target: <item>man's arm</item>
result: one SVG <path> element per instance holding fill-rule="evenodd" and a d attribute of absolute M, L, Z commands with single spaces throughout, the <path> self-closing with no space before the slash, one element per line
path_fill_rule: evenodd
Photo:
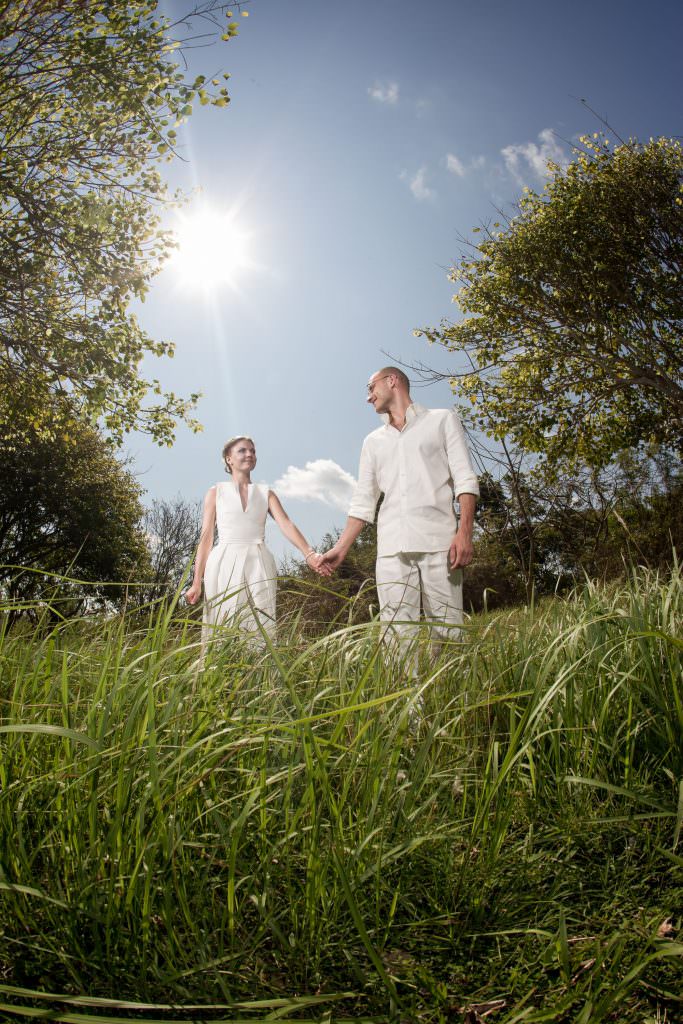
<path fill-rule="evenodd" d="M 353 494 L 346 525 L 335 545 L 322 556 L 321 566 L 326 564 L 334 570 L 343 562 L 350 548 L 359 535 L 365 524 L 373 522 L 380 491 L 367 438 L 362 447 L 359 465 L 358 481 Z"/>
<path fill-rule="evenodd" d="M 478 480 L 472 462 L 466 435 L 459 416 L 455 410 L 449 410 L 443 422 L 443 436 L 453 487 L 457 500 L 464 494 L 479 495 L 479 489 Z"/>
<path fill-rule="evenodd" d="M 366 523 L 364 520 L 349 516 L 343 531 L 335 545 L 321 556 L 321 567 L 326 565 L 335 570 L 345 559 L 348 551 L 359 535 Z"/>
<path fill-rule="evenodd" d="M 476 495 L 469 493 L 458 494 L 458 500 L 460 507 L 460 515 L 458 529 L 450 546 L 449 555 L 449 562 L 451 569 L 462 568 L 471 562 L 473 555 L 473 546 L 472 541 L 474 521 L 474 514 L 476 507 Z"/>
<path fill-rule="evenodd" d="M 459 525 L 451 543 L 449 553 L 449 562 L 452 569 L 461 568 L 472 562 L 473 548 L 472 542 L 475 510 L 479 489 L 477 477 L 473 467 L 465 433 L 459 417 L 455 410 L 450 410 L 444 422 L 444 438 L 450 471 L 456 497 L 460 507 Z"/>

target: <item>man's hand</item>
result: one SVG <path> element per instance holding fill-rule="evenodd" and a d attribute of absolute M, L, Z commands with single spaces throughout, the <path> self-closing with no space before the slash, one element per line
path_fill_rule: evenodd
<path fill-rule="evenodd" d="M 336 570 L 343 562 L 347 552 L 336 545 L 321 555 L 321 568 L 324 566 L 328 567 L 330 571 Z"/>
<path fill-rule="evenodd" d="M 449 565 L 452 570 L 465 567 L 472 561 L 473 555 L 473 547 L 471 534 L 467 531 L 460 530 L 455 534 L 449 550 Z"/>

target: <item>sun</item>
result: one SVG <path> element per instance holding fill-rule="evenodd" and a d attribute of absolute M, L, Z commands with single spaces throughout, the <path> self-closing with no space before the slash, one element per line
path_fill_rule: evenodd
<path fill-rule="evenodd" d="M 240 276 L 253 265 L 250 254 L 250 234 L 239 226 L 234 212 L 205 207 L 188 214 L 180 214 L 175 232 L 177 248 L 169 260 L 180 280 L 190 288 L 202 290 L 215 290 L 225 286 L 236 288 Z"/>

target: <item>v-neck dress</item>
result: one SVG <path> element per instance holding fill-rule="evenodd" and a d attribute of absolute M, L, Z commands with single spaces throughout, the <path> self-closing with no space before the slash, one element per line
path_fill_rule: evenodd
<path fill-rule="evenodd" d="M 249 484 L 247 507 L 243 509 L 238 488 L 231 482 L 221 482 L 216 485 L 216 522 L 218 533 L 218 541 L 209 554 L 204 573 L 205 599 L 203 609 L 204 640 L 210 640 L 216 633 L 217 627 L 227 624 L 237 625 L 255 634 L 255 639 L 261 636 L 256 618 L 272 639 L 275 631 L 277 567 L 273 556 L 264 542 L 269 490 L 267 484 Z"/>

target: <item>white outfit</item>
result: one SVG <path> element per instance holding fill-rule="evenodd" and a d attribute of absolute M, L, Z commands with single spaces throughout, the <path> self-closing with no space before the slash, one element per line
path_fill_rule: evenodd
<path fill-rule="evenodd" d="M 254 634 L 254 639 L 262 638 L 256 619 L 273 639 L 275 630 L 277 568 L 273 556 L 264 543 L 269 488 L 262 484 L 249 484 L 247 507 L 243 510 L 238 487 L 232 482 L 216 483 L 216 523 L 218 531 L 218 541 L 209 554 L 204 572 L 203 641 L 217 638 L 217 627 L 223 624 L 237 625 Z"/>
<path fill-rule="evenodd" d="M 448 552 L 457 528 L 453 497 L 463 493 L 480 494 L 460 418 L 453 409 L 429 409 L 413 402 L 407 409 L 404 429 L 399 432 L 385 415 L 385 425 L 366 436 L 361 453 L 358 480 L 349 511 L 350 516 L 372 523 L 380 494 L 384 495 L 378 518 L 378 554 L 376 570 L 381 619 L 395 623 L 395 630 L 405 638 L 414 635 L 419 618 L 421 595 L 425 617 L 435 623 L 444 624 L 440 632 L 462 623 L 462 571 L 448 569 Z"/>

